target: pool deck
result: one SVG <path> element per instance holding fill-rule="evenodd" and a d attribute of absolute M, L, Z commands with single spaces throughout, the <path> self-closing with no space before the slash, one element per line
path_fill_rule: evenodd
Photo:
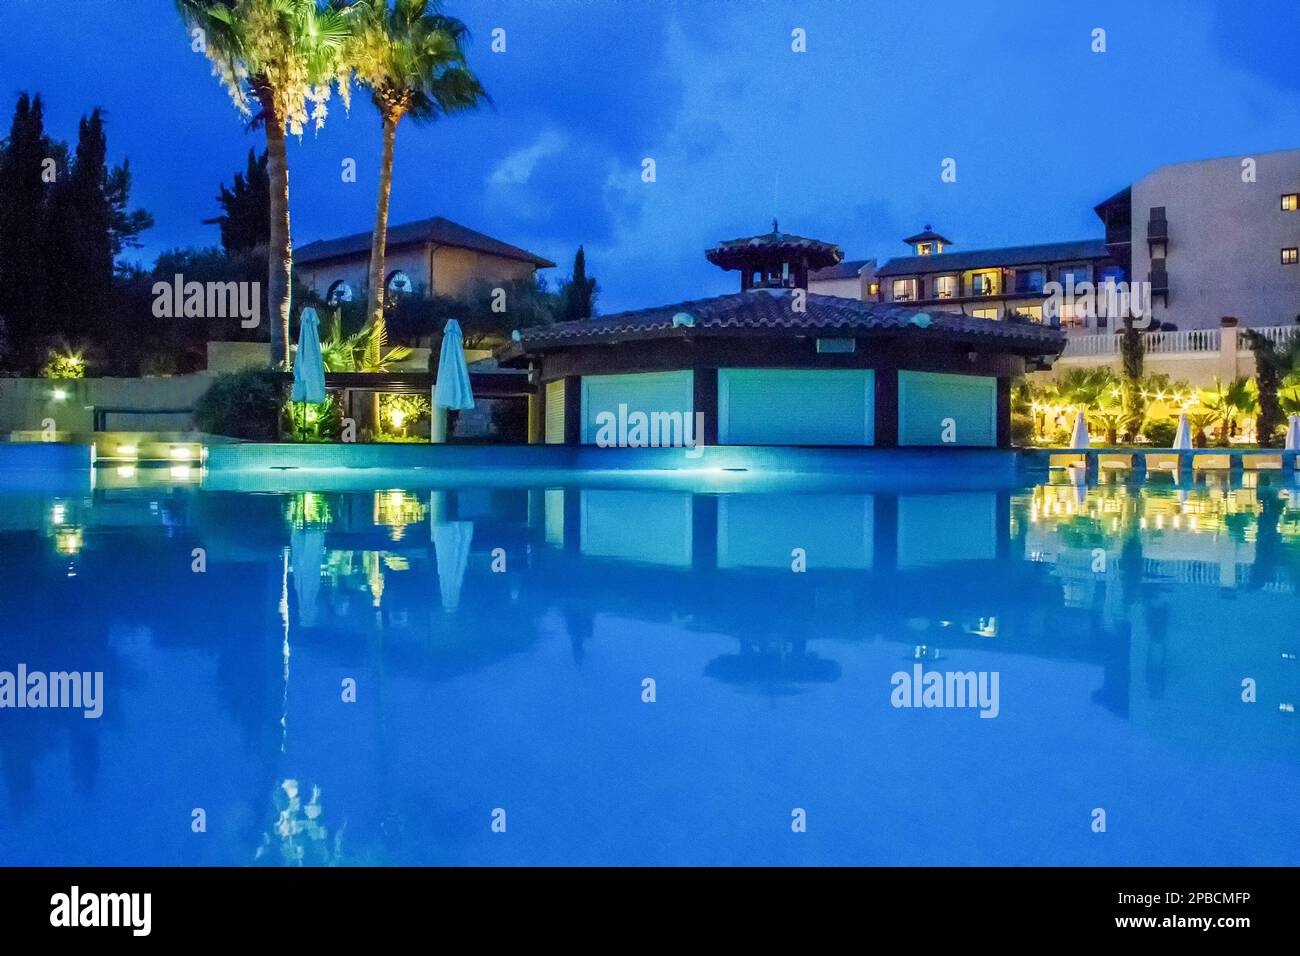
<path fill-rule="evenodd" d="M 1090 447 L 1086 449 L 1028 449 L 1021 452 L 1027 464 L 1032 461 L 1035 467 L 1068 473 L 1073 469 L 1078 477 L 1095 479 L 1104 474 L 1137 475 L 1168 474 L 1176 477 L 1210 473 L 1239 477 L 1246 473 L 1268 472 L 1282 474 L 1294 474 L 1300 465 L 1300 452 L 1251 447 L 1243 448 L 1199 448 L 1190 450 L 1115 448 Z"/>

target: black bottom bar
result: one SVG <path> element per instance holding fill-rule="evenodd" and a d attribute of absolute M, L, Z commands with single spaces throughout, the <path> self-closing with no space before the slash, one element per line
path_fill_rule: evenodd
<path fill-rule="evenodd" d="M 784 929 L 806 938 L 836 928 L 883 941 L 888 933 L 920 934 L 927 944 L 950 938 L 985 943 L 1006 940 L 1067 940 L 1098 935 L 1180 939 L 1193 935 L 1225 942 L 1255 930 L 1294 930 L 1297 877 L 1288 869 L 614 869 L 86 869 L 0 869 L 0 914 L 6 934 L 78 935 L 85 942 L 142 935 L 167 941 L 283 938 L 299 943 L 357 938 L 380 942 L 436 932 L 471 930 L 480 940 L 521 933 L 537 941 L 553 935 L 575 940 L 608 936 L 610 928 L 666 941 L 709 928 L 733 940 Z"/>

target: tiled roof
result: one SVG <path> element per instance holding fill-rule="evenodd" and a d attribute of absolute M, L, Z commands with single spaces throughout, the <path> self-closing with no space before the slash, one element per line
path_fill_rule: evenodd
<path fill-rule="evenodd" d="M 951 241 L 935 231 L 927 224 L 922 232 L 916 234 L 908 237 L 902 240 L 905 244 L 913 245 L 920 242 L 935 241 L 941 242 L 946 245 L 952 245 Z"/>
<path fill-rule="evenodd" d="M 388 229 L 387 248 L 392 249 L 397 247 L 428 242 L 469 249 L 502 257 L 531 263 L 540 268 L 552 268 L 555 263 L 520 248 L 501 241 L 442 217 L 433 217 L 392 227 Z M 339 238 L 312 242 L 300 247 L 294 251 L 295 263 L 308 263 L 363 254 L 370 255 L 372 232 L 365 232 Z"/>
<path fill-rule="evenodd" d="M 499 354 L 504 358 L 552 348 L 630 340 L 712 335 L 779 337 L 824 332 L 850 334 L 892 331 L 919 339 L 938 338 L 1003 347 L 1007 350 L 1037 355 L 1057 354 L 1064 346 L 1066 336 L 1057 328 L 1024 322 L 981 319 L 950 312 L 921 310 L 884 303 L 868 303 L 853 299 L 809 293 L 806 297 L 806 312 L 792 311 L 792 289 L 763 289 L 526 329 Z"/>
<path fill-rule="evenodd" d="M 848 278 L 855 278 L 860 275 L 864 267 L 869 265 L 874 267 L 876 259 L 865 259 L 861 260 L 847 260 L 835 265 L 815 270 L 809 273 L 809 281 Z"/>
<path fill-rule="evenodd" d="M 929 274 L 960 271 L 979 268 L 1024 265 L 1047 262 L 1073 261 L 1105 257 L 1109 254 L 1104 239 L 1085 240 L 939 254 L 926 256 L 913 256 L 889 259 L 876 273 L 880 276 Z"/>
<path fill-rule="evenodd" d="M 706 251 L 706 258 L 712 263 L 726 269 L 743 268 L 757 256 L 768 254 L 777 256 L 802 254 L 812 267 L 830 266 L 841 261 L 843 254 L 836 244 L 780 232 L 775 222 L 773 232 L 762 235 L 723 241 Z"/>

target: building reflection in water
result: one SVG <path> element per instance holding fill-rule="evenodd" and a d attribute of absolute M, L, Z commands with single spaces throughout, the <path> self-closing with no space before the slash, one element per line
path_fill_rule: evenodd
<path fill-rule="evenodd" d="M 613 641 L 621 622 L 656 625 L 707 647 L 692 672 L 722 686 L 781 698 L 850 682 L 860 648 L 883 642 L 892 661 L 913 656 L 918 645 L 960 669 L 978 652 L 1006 661 L 1088 668 L 1094 702 L 1153 736 L 1295 756 L 1294 716 L 1282 708 L 1300 698 L 1292 617 L 1300 568 L 1300 490 L 1268 479 L 1241 484 L 1067 486 L 1044 482 L 1022 491 L 949 494 L 715 493 L 561 486 L 517 489 L 302 493 L 288 496 L 106 489 L 66 497 L 0 496 L 0 600 L 8 619 L 6 650 L 11 660 L 42 661 L 54 643 L 83 669 L 105 669 L 112 683 L 138 696 L 162 681 L 151 669 L 158 661 L 198 661 L 184 677 L 237 727 L 244 809 L 239 837 L 245 856 L 267 831 L 266 795 L 287 779 L 320 780 L 300 765 L 303 753 L 328 752 L 334 733 L 363 737 L 367 777 L 382 778 L 400 745 L 389 728 L 448 683 L 564 639 L 566 669 L 639 650 Z M 38 770 L 61 752 L 79 789 L 92 790 L 100 767 L 97 723 L 54 714 L 43 732 L 0 735 L 0 763 L 10 812 L 20 816 L 32 808 Z M 336 698 L 338 673 L 363 673 L 368 693 L 349 724 L 322 726 L 323 686 Z M 1272 695 L 1263 707 L 1224 709 L 1221 701 L 1247 673 Z M 419 832 L 415 807 L 381 806 L 375 820 L 395 815 Z M 191 550 L 206 548 L 207 574 L 191 573 Z M 509 556 L 506 573 L 490 569 L 496 547 Z M 804 552 L 807 571 L 793 571 L 794 551 Z M 366 822 L 349 811 L 349 828 Z"/>

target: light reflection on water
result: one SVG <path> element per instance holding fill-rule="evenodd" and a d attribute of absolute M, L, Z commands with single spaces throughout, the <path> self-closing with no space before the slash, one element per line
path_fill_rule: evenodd
<path fill-rule="evenodd" d="M 0 588 L 5 617 L 0 668 L 104 670 L 108 698 L 101 721 L 73 712 L 0 710 L 0 863 L 873 863 L 1296 864 L 1300 857 L 1294 795 L 1300 782 L 1300 666 L 1294 625 L 1300 569 L 1300 487 L 1251 475 L 1251 486 L 1203 481 L 1193 486 L 1041 484 L 1012 493 L 854 494 L 822 491 L 718 494 L 594 487 L 242 494 L 161 488 L 0 497 Z M 890 707 L 890 675 L 917 662 L 941 669 L 1000 672 L 1002 701 L 996 721 L 958 710 L 909 711 Z M 808 810 L 808 833 L 790 833 L 792 808 Z M 1107 833 L 1089 830 L 1095 807 L 1107 809 Z M 507 810 L 507 833 L 491 832 L 493 809 Z M 194 808 L 205 811 L 207 832 L 191 832 Z M 656 681 L 655 703 L 641 701 L 644 678 Z M 1257 702 L 1242 702 L 1243 679 L 1257 687 Z"/>

